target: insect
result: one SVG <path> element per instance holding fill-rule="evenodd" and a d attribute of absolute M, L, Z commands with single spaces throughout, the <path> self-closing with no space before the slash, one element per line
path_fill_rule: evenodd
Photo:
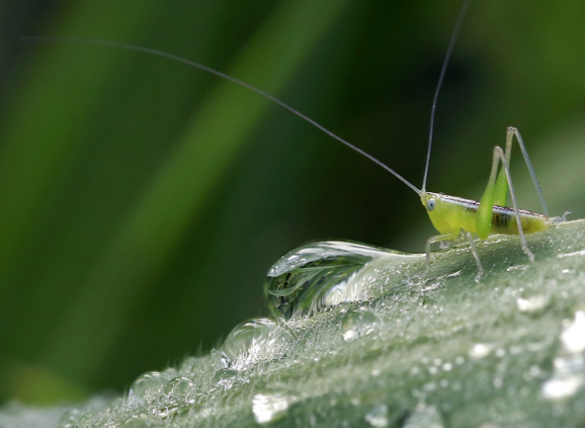
<path fill-rule="evenodd" d="M 206 71 L 245 87 L 280 105 L 345 145 L 371 160 L 389 172 L 417 193 L 433 224 L 440 234 L 429 239 L 426 245 L 427 267 L 429 263 L 431 247 L 434 243 L 448 241 L 454 239 L 462 233 L 468 237 L 480 274 L 484 272 L 473 243 L 472 235 L 476 234 L 483 240 L 491 233 L 518 234 L 523 249 L 529 259 L 533 262 L 534 256 L 526 243 L 525 234 L 537 232 L 550 226 L 554 219 L 549 218 L 545 202 L 520 134 L 515 128 L 509 128 L 507 136 L 505 150 L 498 147 L 494 148 L 491 174 L 485 191 L 482 198 L 479 202 L 438 193 L 427 192 L 426 188 L 431 152 L 433 121 L 436 102 L 448 61 L 466 9 L 469 1 L 467 0 L 462 8 L 452 35 L 433 102 L 431 117 L 431 128 L 422 188 L 419 189 L 391 168 L 356 146 L 348 142 L 286 104 L 268 94 L 237 79 L 197 63 L 160 51 L 137 46 L 101 41 L 78 39 L 47 38 L 33 39 L 39 41 L 49 41 L 92 44 L 141 52 L 165 57 Z M 543 214 L 519 210 L 509 170 L 509 164 L 514 137 L 518 141 L 543 206 Z M 510 191 L 513 208 L 505 208 L 508 190 Z"/>

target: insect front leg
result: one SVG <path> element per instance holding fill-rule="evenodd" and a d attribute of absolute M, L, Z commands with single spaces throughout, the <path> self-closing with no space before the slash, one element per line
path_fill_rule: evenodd
<path fill-rule="evenodd" d="M 461 232 L 466 235 L 470 244 L 471 250 L 476 263 L 478 268 L 478 273 L 476 277 L 476 281 L 479 281 L 479 278 L 483 275 L 484 271 L 476 248 L 474 242 L 471 232 L 461 229 Z"/>
<path fill-rule="evenodd" d="M 427 240 L 425 248 L 426 248 L 426 269 L 430 268 L 430 259 L 431 247 L 434 243 L 446 241 L 456 239 L 460 232 L 452 232 L 446 234 L 436 235 L 431 237 Z"/>

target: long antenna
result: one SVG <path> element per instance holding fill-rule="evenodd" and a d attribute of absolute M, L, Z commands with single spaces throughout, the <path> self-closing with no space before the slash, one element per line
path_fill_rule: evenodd
<path fill-rule="evenodd" d="M 391 168 L 360 148 L 348 142 L 293 108 L 283 102 L 259 89 L 228 75 L 206 66 L 166 52 L 158 50 L 129 44 L 81 38 L 59 37 L 28 37 L 21 39 L 25 42 L 40 43 L 62 43 L 91 45 L 140 52 L 162 57 L 183 63 L 215 75 L 247 88 L 276 103 L 309 123 L 328 135 L 367 158 L 392 174 L 420 196 L 422 191 L 415 186 Z"/>
<path fill-rule="evenodd" d="M 426 162 L 422 188 L 422 193 L 426 193 L 426 185 L 430 161 L 434 124 L 434 120 L 437 101 L 438 97 L 454 45 L 456 40 L 469 4 L 471 0 L 465 0 L 462 6 L 457 19 L 455 27 L 452 33 L 447 52 L 444 59 L 439 79 L 434 96 L 432 106 L 430 120 L 430 128 Z"/>

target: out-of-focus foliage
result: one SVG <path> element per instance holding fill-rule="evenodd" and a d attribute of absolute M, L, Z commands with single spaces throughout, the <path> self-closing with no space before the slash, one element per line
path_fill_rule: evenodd
<path fill-rule="evenodd" d="M 260 1 L 121 1 L 33 3 L 11 0 L 3 3 L 0 61 L 0 397 L 36 402 L 73 398 L 108 387 L 122 390 L 142 371 L 156 369 L 211 346 L 240 320 L 265 313 L 261 286 L 266 271 L 280 255 L 306 241 L 333 238 L 352 239 L 402 250 L 421 251 L 425 238 L 434 233 L 415 195 L 380 169 L 287 112 L 238 87 L 183 65 L 147 55 L 87 46 L 21 45 L 21 35 L 53 35 L 96 38 L 157 48 L 198 61 L 242 79 L 274 95 L 373 154 L 418 185 L 422 178 L 430 99 L 460 3 L 306 0 Z M 507 125 L 517 126 L 523 134 L 553 215 L 569 210 L 576 216 L 584 215 L 585 116 L 581 106 L 585 97 L 583 5 L 575 0 L 544 3 L 479 1 L 471 4 L 439 102 L 435 143 L 428 189 L 478 199 L 489 172 L 492 145 L 502 144 Z M 523 208 L 538 209 L 538 204 L 519 156 L 512 164 Z"/>

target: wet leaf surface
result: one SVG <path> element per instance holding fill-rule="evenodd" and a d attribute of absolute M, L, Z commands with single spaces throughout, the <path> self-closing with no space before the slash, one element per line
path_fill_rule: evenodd
<path fill-rule="evenodd" d="M 61 418 L 59 428 L 96 427 L 240 427 L 266 425 L 277 427 L 575 427 L 585 420 L 585 288 L 585 220 L 568 222 L 527 238 L 537 258 L 532 265 L 522 251 L 517 237 L 494 236 L 477 246 L 486 273 L 477 280 L 477 268 L 467 245 L 463 244 L 433 253 L 428 273 L 424 268 L 424 256 L 403 254 L 349 243 L 330 242 L 307 245 L 284 256 L 269 273 L 265 296 L 275 318 L 251 320 L 236 326 L 221 348 L 204 356 L 187 358 L 180 366 L 139 376 L 126 394 L 101 409 L 69 412 Z M 6 421 L 13 408 L 0 412 L 0 423 L 7 428 L 24 425 Z M 314 272 L 323 272 L 324 266 L 334 277 L 315 281 Z M 276 294 L 285 304 L 275 305 L 275 291 L 289 287 L 295 292 Z M 20 408 L 22 421 L 34 410 Z M 348 259 L 353 269 L 340 271 L 335 266 L 348 266 Z"/>

